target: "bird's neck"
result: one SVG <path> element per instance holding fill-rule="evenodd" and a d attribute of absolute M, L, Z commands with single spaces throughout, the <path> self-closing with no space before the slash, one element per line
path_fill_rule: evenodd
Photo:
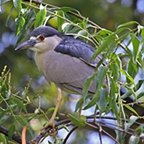
<path fill-rule="evenodd" d="M 46 55 L 50 52 L 48 51 L 53 51 L 56 47 L 62 40 L 61 38 L 55 35 L 56 36 L 50 36 L 52 37 L 45 38 L 44 42 L 36 45 L 35 46 L 38 50 L 35 51 L 35 61 L 40 71 L 41 70 L 42 70 L 44 66 L 44 62 L 45 62 L 47 57 Z"/>

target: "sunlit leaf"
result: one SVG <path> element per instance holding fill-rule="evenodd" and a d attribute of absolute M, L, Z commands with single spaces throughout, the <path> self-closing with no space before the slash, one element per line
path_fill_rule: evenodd
<path fill-rule="evenodd" d="M 37 27 L 43 24 L 46 17 L 47 12 L 46 7 L 47 6 L 40 5 L 40 9 L 36 15 L 36 18 L 34 23 L 34 27 Z"/>
<path fill-rule="evenodd" d="M 21 4 L 22 0 L 13 0 L 14 7 L 19 11 L 22 9 L 22 5 Z"/>
<path fill-rule="evenodd" d="M 123 72 L 121 73 L 124 74 L 129 81 L 134 84 L 134 80 L 133 77 L 130 76 L 127 71 L 126 71 L 122 69 L 119 71 Z"/>
<path fill-rule="evenodd" d="M 7 140 L 5 135 L 1 133 L 0 134 L 0 143 L 3 144 L 7 144 Z"/>
<path fill-rule="evenodd" d="M 58 24 L 58 28 L 60 28 L 57 30 L 62 31 L 62 25 L 64 24 L 65 20 L 65 13 L 61 10 L 57 11 L 57 13 L 58 17 L 57 15 Z"/>

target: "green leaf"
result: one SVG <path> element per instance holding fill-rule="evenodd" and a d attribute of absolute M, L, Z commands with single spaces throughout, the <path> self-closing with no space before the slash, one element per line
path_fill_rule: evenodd
<path fill-rule="evenodd" d="M 101 67 L 100 66 L 96 76 L 96 85 L 97 83 L 96 88 L 97 90 L 101 88 L 99 87 L 102 87 L 105 79 L 106 77 L 106 73 L 108 68 L 104 66 Z"/>
<path fill-rule="evenodd" d="M 74 114 L 69 114 L 69 117 L 72 123 L 76 126 L 81 127 L 85 127 L 86 123 L 86 117 L 82 115 L 81 115 L 78 113 L 72 113 Z"/>
<path fill-rule="evenodd" d="M 101 90 L 101 91 L 98 102 L 97 103 L 98 107 L 100 111 L 100 113 L 106 112 L 109 111 L 108 106 L 109 103 L 108 98 L 109 100 L 108 94 L 108 90 L 106 89 L 105 89 Z"/>
<path fill-rule="evenodd" d="M 21 4 L 22 0 L 13 0 L 14 7 L 19 11 L 22 9 L 22 5 Z"/>
<path fill-rule="evenodd" d="M 139 116 L 136 110 L 127 104 L 124 104 L 124 105 L 128 110 L 132 112 L 138 116 Z"/>
<path fill-rule="evenodd" d="M 141 88 L 142 84 L 143 86 L 144 80 L 139 80 L 135 87 L 134 86 L 134 91 L 140 90 L 138 89 Z"/>
<path fill-rule="evenodd" d="M 99 100 L 100 94 L 101 93 L 100 90 L 97 90 L 97 91 L 93 96 L 90 102 L 83 108 L 84 110 L 88 109 L 93 106 L 97 104 L 95 103 Z"/>
<path fill-rule="evenodd" d="M 143 40 L 144 40 L 144 27 L 141 31 L 141 35 Z"/>
<path fill-rule="evenodd" d="M 131 21 L 126 23 L 125 23 L 118 26 L 117 28 L 119 29 L 125 27 L 134 26 L 140 24 L 136 21 Z"/>
<path fill-rule="evenodd" d="M 21 16 L 20 15 L 16 21 L 16 34 L 18 35 L 21 31 L 22 30 L 25 23 L 25 18 Z"/>
<path fill-rule="evenodd" d="M 112 76 L 114 80 L 118 80 L 120 76 L 120 70 L 122 67 L 122 63 L 118 55 L 117 55 L 113 53 L 112 55 L 111 53 L 111 60 L 110 65 L 110 69 L 112 73 Z"/>
<path fill-rule="evenodd" d="M 15 131 L 15 125 L 11 125 L 8 132 L 8 137 L 11 139 Z"/>
<path fill-rule="evenodd" d="M 133 54 L 134 58 L 133 56 L 134 60 L 135 61 L 136 61 L 138 57 L 140 51 L 139 48 L 140 42 L 137 37 L 133 34 L 131 35 L 132 39 L 131 37 L 132 41 L 133 49 Z"/>
<path fill-rule="evenodd" d="M 138 71 L 137 65 L 133 59 L 132 58 L 129 60 L 128 67 L 128 73 L 131 77 L 131 78 L 135 79 L 134 78 L 136 75 Z M 128 80 L 130 80 L 129 78 Z M 127 76 L 127 78 L 128 78 L 128 77 Z"/>
<path fill-rule="evenodd" d="M 25 106 L 23 102 L 24 101 L 22 101 L 19 99 L 15 97 L 14 96 L 11 100 L 12 103 L 16 104 L 20 111 L 20 109 L 23 109 L 26 114 L 27 112 L 26 107 Z"/>
<path fill-rule="evenodd" d="M 103 87 L 104 81 L 106 77 L 107 67 L 102 66 L 104 67 L 99 67 L 98 71 L 95 73 L 85 82 L 84 87 L 84 94 L 87 94 L 90 86 L 95 79 L 96 83 L 96 89 L 97 89 L 95 94 L 94 94 L 92 99 L 90 103 L 88 103 L 86 107 L 83 109 L 85 109 L 89 108 L 95 104 L 95 100 L 96 102 L 98 98 L 100 93 L 101 88 Z"/>
<path fill-rule="evenodd" d="M 112 53 L 116 46 L 116 36 L 114 33 L 110 35 L 105 38 L 95 51 L 92 57 L 93 59 L 97 57 L 100 53 L 105 52 L 106 56 Z"/>
<path fill-rule="evenodd" d="M 28 125 L 28 121 L 25 119 L 26 118 L 21 115 L 17 115 L 16 118 L 19 123 L 23 126 L 24 126 Z"/>
<path fill-rule="evenodd" d="M 124 74 L 129 81 L 133 84 L 134 84 L 134 79 L 130 76 L 132 75 L 127 74 L 129 73 L 123 69 L 120 70 L 122 74 Z"/>
<path fill-rule="evenodd" d="M 112 112 L 115 114 L 117 119 L 121 118 L 120 117 L 119 112 L 120 114 L 120 109 L 117 103 L 116 104 L 116 100 L 114 100 L 113 103 L 111 103 Z"/>
<path fill-rule="evenodd" d="M 34 27 L 37 27 L 43 24 L 45 19 L 46 19 L 47 9 L 46 11 L 46 6 L 40 5 L 40 9 L 36 15 L 36 18 L 34 23 Z"/>
<path fill-rule="evenodd" d="M 24 24 L 22 29 L 19 34 L 19 37 L 18 42 L 22 41 L 23 39 L 27 39 L 26 31 L 31 27 L 32 27 L 32 26 L 34 22 L 34 17 L 35 19 L 34 14 L 35 16 L 34 10 L 30 9 L 24 12 L 26 13 L 23 15 L 25 20 L 25 24 Z M 16 24 L 19 25 L 19 23 Z"/>
<path fill-rule="evenodd" d="M 61 7 L 60 11 L 61 10 L 65 12 L 68 12 L 72 10 L 72 8 L 70 7 Z"/>
<path fill-rule="evenodd" d="M 65 20 L 65 15 L 63 11 L 61 10 L 57 11 L 58 18 L 57 16 L 58 22 L 58 27 L 59 29 L 57 30 L 62 31 L 62 25 L 64 24 Z"/>
<path fill-rule="evenodd" d="M 7 140 L 5 135 L 1 133 L 0 134 L 0 143 L 3 144 L 7 144 Z"/>
<path fill-rule="evenodd" d="M 144 92 L 142 92 L 137 95 L 137 99 L 144 98 Z"/>
<path fill-rule="evenodd" d="M 106 29 L 102 29 L 96 33 L 96 36 L 95 36 L 98 41 L 101 42 L 101 40 L 107 37 L 112 34 L 113 34 L 113 32 Z"/>
<path fill-rule="evenodd" d="M 118 91 L 118 87 L 117 84 L 114 79 L 111 78 L 110 81 L 110 92 L 109 101 L 110 105 L 113 105 L 113 102 L 116 102 L 116 96 L 115 96 Z"/>
<path fill-rule="evenodd" d="M 93 96 L 91 101 L 83 108 L 86 109 L 87 109 L 95 105 L 99 98 L 103 90 L 103 87 L 104 81 L 106 77 L 107 67 L 102 66 L 104 67 L 99 67 L 98 72 L 97 72 L 93 75 L 92 80 L 91 78 L 88 82 L 87 80 L 88 84 L 88 86 L 89 86 L 90 82 L 94 82 L 93 81 L 95 77 L 96 85 L 96 92 Z M 90 87 L 87 87 L 85 88 L 89 88 Z"/>
<path fill-rule="evenodd" d="M 88 78 L 87 79 L 84 83 L 83 89 L 82 93 L 85 98 L 88 94 L 89 88 L 92 83 L 93 79 L 94 81 L 95 75 L 94 73 L 93 75 L 92 75 Z"/>
<path fill-rule="evenodd" d="M 80 107 L 81 109 L 84 102 L 84 98 L 82 98 L 84 97 L 80 98 L 76 105 L 75 109 L 75 113 Z"/>
<path fill-rule="evenodd" d="M 132 90 L 130 87 L 129 87 L 127 92 L 123 95 L 122 94 L 121 98 L 124 99 L 131 96 L 132 95 L 136 95 L 135 92 L 139 90 L 143 84 L 144 82 L 144 80 L 139 80 L 138 82 Z M 137 99 L 143 96 L 143 92 L 141 93 L 136 96 Z"/>

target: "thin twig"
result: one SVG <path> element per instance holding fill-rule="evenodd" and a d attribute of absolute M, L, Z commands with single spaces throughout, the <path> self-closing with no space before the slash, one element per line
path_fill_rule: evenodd
<path fill-rule="evenodd" d="M 94 128 L 94 129 L 98 129 L 98 126 L 96 124 L 88 123 L 87 124 L 88 126 Z M 112 136 L 108 133 L 104 133 L 117 143 L 119 144 L 117 140 Z M 104 131 L 103 130 L 103 132 L 104 132 Z"/>
<path fill-rule="evenodd" d="M 42 4 L 49 7 L 49 8 L 53 8 L 60 9 L 60 7 L 55 6 L 51 4 L 49 4 L 39 1 L 35 0 L 31 0 L 33 4 L 34 3 L 38 5 Z M 83 20 L 84 19 L 86 18 L 84 17 L 78 13 L 78 14 L 75 12 L 71 11 L 67 12 L 72 15 L 77 17 L 78 18 Z M 93 22 L 94 21 L 88 20 L 88 21 L 89 23 L 96 27 L 98 28 L 96 29 L 103 29 L 98 25 Z M 22 1 L 29 2 L 29 0 L 28 0 L 24 0 Z"/>
<path fill-rule="evenodd" d="M 102 128 L 103 127 L 99 126 L 99 136 L 100 144 L 102 144 Z"/>
<path fill-rule="evenodd" d="M 37 143 L 44 137 L 45 137 L 46 134 L 51 132 L 52 128 L 53 127 L 46 127 L 48 126 L 44 127 L 40 134 L 35 137 L 35 138 L 30 141 L 31 144 L 33 144 Z M 56 123 L 55 126 L 56 130 L 58 127 L 58 126 L 65 125 L 70 123 L 70 120 L 66 119 L 67 120 L 63 120 L 61 121 Z"/>

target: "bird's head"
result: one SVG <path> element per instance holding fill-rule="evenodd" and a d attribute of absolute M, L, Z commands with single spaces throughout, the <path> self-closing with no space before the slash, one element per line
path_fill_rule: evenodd
<path fill-rule="evenodd" d="M 61 40 L 62 40 L 60 35 L 61 35 L 57 30 L 49 26 L 42 26 L 38 27 L 32 31 L 30 39 L 24 42 L 17 46 L 15 50 L 24 49 L 30 49 L 36 52 L 43 52 L 47 50 L 53 49 L 58 45 Z"/>

